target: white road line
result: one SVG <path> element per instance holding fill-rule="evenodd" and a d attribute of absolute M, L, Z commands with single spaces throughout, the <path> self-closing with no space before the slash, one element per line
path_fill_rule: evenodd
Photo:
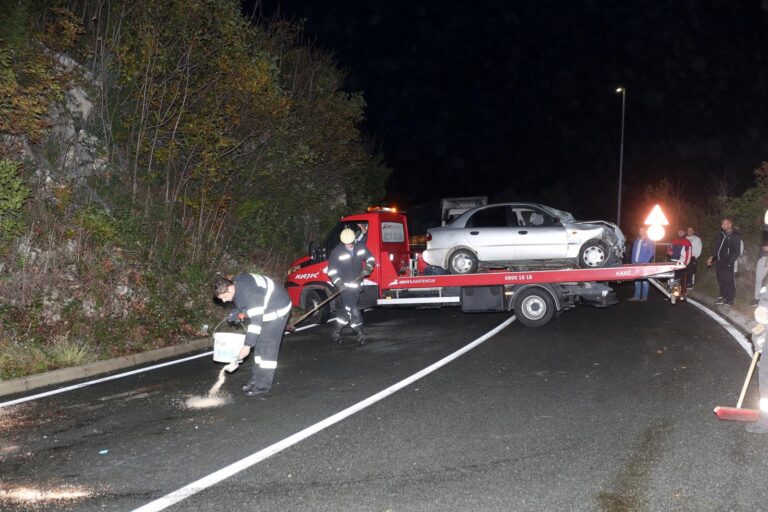
<path fill-rule="evenodd" d="M 6 407 L 59 394 L 122 378 L 145 372 L 151 371 L 211 355 L 214 351 L 209 351 L 203 353 L 142 368 L 106 377 L 84 382 L 74 385 L 64 387 L 0 403 L 0 408 Z M 315 327 L 319 324 L 313 324 L 296 329 L 296 332 L 302 331 L 311 328 Z M 332 318 L 329 322 L 336 319 Z"/>
<path fill-rule="evenodd" d="M 207 356 L 213 354 L 213 350 L 207 352 L 184 358 L 126 372 L 106 377 L 56 389 L 5 402 L 0 403 L 0 408 L 30 401 L 59 394 L 70 391 L 129 376 L 177 364 Z"/>
<path fill-rule="evenodd" d="M 509 325 L 515 320 L 514 315 L 490 331 L 467 345 L 403 380 L 335 414 L 280 441 L 236 462 L 141 507 L 137 508 L 132 512 L 157 512 L 167 508 L 255 465 L 271 456 L 276 454 L 374 404 L 446 365 L 489 339 Z"/>
<path fill-rule="evenodd" d="M 751 342 L 737 329 L 725 319 L 707 307 L 700 303 L 687 297 L 686 301 L 703 312 L 719 324 L 737 341 L 751 358 L 753 354 L 753 350 Z"/>

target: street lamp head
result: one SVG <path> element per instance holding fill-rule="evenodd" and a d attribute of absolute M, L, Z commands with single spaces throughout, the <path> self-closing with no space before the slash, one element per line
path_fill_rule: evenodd
<path fill-rule="evenodd" d="M 624 92 L 624 88 L 622 87 L 620 87 L 616 89 L 616 93 L 622 93 Z"/>

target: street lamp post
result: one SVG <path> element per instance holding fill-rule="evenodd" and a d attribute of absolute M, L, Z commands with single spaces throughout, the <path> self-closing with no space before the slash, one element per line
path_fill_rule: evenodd
<path fill-rule="evenodd" d="M 622 87 L 616 89 L 616 93 L 620 93 L 622 96 L 621 130 L 620 145 L 619 172 L 618 187 L 617 218 L 617 226 L 620 227 L 621 217 L 621 208 L 622 186 L 623 164 L 624 142 L 625 109 L 626 105 L 626 89 Z"/>

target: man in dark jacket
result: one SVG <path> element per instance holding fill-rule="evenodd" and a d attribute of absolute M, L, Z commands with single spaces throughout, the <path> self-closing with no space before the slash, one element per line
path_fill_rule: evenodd
<path fill-rule="evenodd" d="M 713 262 L 716 262 L 716 275 L 718 280 L 720 295 L 714 304 L 722 305 L 729 307 L 733 305 L 736 292 L 734 274 L 734 265 L 741 253 L 741 241 L 740 234 L 733 227 L 732 221 L 727 218 L 722 220 L 721 228 L 716 237 L 713 254 L 707 261 L 707 267 L 711 266 Z"/>
<path fill-rule="evenodd" d="M 355 232 L 348 228 L 342 231 L 340 235 L 341 243 L 332 250 L 328 262 L 328 276 L 334 285 L 340 290 L 341 305 L 336 314 L 336 319 L 331 338 L 334 343 L 341 343 L 340 335 L 344 326 L 349 325 L 356 334 L 359 345 L 364 345 L 367 341 L 363 328 L 363 320 L 358 304 L 362 287 L 360 280 L 361 273 L 365 276 L 372 274 L 375 263 L 374 257 L 363 243 L 355 242 Z"/>
<path fill-rule="evenodd" d="M 233 280 L 218 277 L 213 284 L 213 294 L 223 302 L 232 302 L 234 306 L 229 320 L 249 320 L 246 331 L 245 343 L 236 361 L 229 366 L 233 369 L 254 350 L 254 363 L 252 380 L 241 389 L 248 396 L 256 396 L 270 391 L 276 370 L 278 356 L 283 334 L 291 312 L 291 302 L 286 290 L 267 276 L 243 273 L 236 276 Z"/>

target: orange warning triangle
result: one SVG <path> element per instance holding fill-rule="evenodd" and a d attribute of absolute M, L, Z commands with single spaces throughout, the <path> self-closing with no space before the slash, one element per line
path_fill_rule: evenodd
<path fill-rule="evenodd" d="M 655 205 L 645 221 L 645 225 L 660 225 L 664 226 L 669 225 L 669 223 L 666 217 L 658 204 Z"/>

